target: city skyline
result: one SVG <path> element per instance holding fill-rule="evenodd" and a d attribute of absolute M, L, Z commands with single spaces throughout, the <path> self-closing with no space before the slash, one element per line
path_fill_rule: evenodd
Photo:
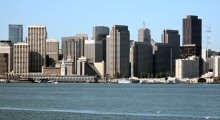
<path fill-rule="evenodd" d="M 127 25 L 130 32 L 130 39 L 137 41 L 138 39 L 138 29 L 144 26 L 145 21 L 146 27 L 150 29 L 152 38 L 157 42 L 161 42 L 161 35 L 164 29 L 172 29 L 179 30 L 180 38 L 182 44 L 182 19 L 187 15 L 196 15 L 203 20 L 202 25 L 202 47 L 206 49 L 207 37 L 206 29 L 211 25 L 211 47 L 213 50 L 220 51 L 218 47 L 219 42 L 218 41 L 219 38 L 218 35 L 220 32 L 218 25 L 218 18 L 220 18 L 220 15 L 214 13 L 219 10 L 218 5 L 219 1 L 215 0 L 207 1 L 201 1 L 197 0 L 193 1 L 179 1 L 177 2 L 173 0 L 165 1 L 128 1 L 102 1 L 98 0 L 92 1 L 50 1 L 50 0 L 42 2 L 40 1 L 31 1 L 21 0 L 20 2 L 8 1 L 3 1 L 1 2 L 3 6 L 0 13 L 3 19 L 1 20 L 0 37 L 3 40 L 8 39 L 8 24 L 23 24 L 24 34 L 23 41 L 27 35 L 27 26 L 32 25 L 43 25 L 47 26 L 48 32 L 48 38 L 58 38 L 61 43 L 62 36 L 71 36 L 80 33 L 84 33 L 88 34 L 88 39 L 91 39 L 92 35 L 92 28 L 99 25 L 106 26 L 110 27 L 115 24 Z M 11 9 L 8 9 L 8 6 L 11 6 Z M 41 6 L 41 9 L 38 9 L 38 6 Z M 74 5 L 73 8 L 69 6 Z"/>

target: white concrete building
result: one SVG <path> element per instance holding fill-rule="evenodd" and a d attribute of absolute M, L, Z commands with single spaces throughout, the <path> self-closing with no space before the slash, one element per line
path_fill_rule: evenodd
<path fill-rule="evenodd" d="M 186 58 L 188 59 L 177 59 L 176 62 L 176 78 L 194 78 L 199 77 L 199 58 L 195 56 L 191 56 L 191 57 Z"/>
<path fill-rule="evenodd" d="M 14 74 L 17 76 L 28 76 L 29 66 L 29 45 L 27 43 L 23 42 L 19 42 L 15 44 L 14 43 L 13 54 L 14 54 L 13 63 L 14 67 L 13 65 Z"/>
<path fill-rule="evenodd" d="M 29 52 L 30 50 L 29 58 L 30 56 L 29 63 L 30 61 L 29 68 L 29 72 L 35 73 L 38 72 L 42 72 L 42 67 L 46 65 L 46 45 L 47 33 L 46 26 L 36 25 L 32 25 L 34 26 L 28 26 L 28 35 L 27 42 L 29 46 Z"/>
<path fill-rule="evenodd" d="M 214 56 L 213 67 L 213 76 L 216 77 L 220 77 L 220 56 Z"/>

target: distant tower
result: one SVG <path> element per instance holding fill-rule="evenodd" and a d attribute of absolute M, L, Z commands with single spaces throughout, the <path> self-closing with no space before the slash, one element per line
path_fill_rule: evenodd
<path fill-rule="evenodd" d="M 207 33 L 207 43 L 206 50 L 207 48 L 206 55 L 206 60 L 209 56 L 208 55 L 208 52 L 210 48 L 210 38 L 211 30 L 210 25 L 206 31 Z"/>
<path fill-rule="evenodd" d="M 65 76 L 66 74 L 66 67 L 64 57 L 61 64 L 61 76 Z"/>
<path fill-rule="evenodd" d="M 138 29 L 138 41 L 141 42 L 146 42 L 151 43 L 151 38 L 150 29 L 149 29 L 145 27 L 145 23 L 143 23 L 143 28 Z"/>
<path fill-rule="evenodd" d="M 9 24 L 9 40 L 13 43 L 22 42 L 23 40 L 23 25 L 13 24 Z"/>
<path fill-rule="evenodd" d="M 107 36 L 106 45 L 106 73 L 110 75 L 112 78 L 115 75 L 119 74 L 125 77 L 128 77 L 130 73 L 129 67 L 130 68 L 129 58 L 130 42 L 130 33 L 128 29 L 128 26 L 120 25 L 113 25 L 110 35 Z"/>

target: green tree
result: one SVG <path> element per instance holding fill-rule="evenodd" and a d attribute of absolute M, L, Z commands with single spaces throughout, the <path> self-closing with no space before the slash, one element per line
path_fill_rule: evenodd
<path fill-rule="evenodd" d="M 119 79 L 120 77 L 120 76 L 119 72 L 116 72 L 114 76 L 114 78 Z"/>

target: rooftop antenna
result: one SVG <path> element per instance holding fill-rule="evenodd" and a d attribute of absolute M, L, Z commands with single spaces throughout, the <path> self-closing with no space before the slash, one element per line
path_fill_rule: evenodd
<path fill-rule="evenodd" d="M 210 37 L 211 31 L 211 27 L 209 26 L 206 31 L 207 33 L 207 44 L 206 48 L 207 50 L 206 54 L 206 58 L 208 58 L 208 51 L 210 48 Z"/>
<path fill-rule="evenodd" d="M 143 28 L 147 28 L 145 26 L 145 20 L 143 23 Z"/>

